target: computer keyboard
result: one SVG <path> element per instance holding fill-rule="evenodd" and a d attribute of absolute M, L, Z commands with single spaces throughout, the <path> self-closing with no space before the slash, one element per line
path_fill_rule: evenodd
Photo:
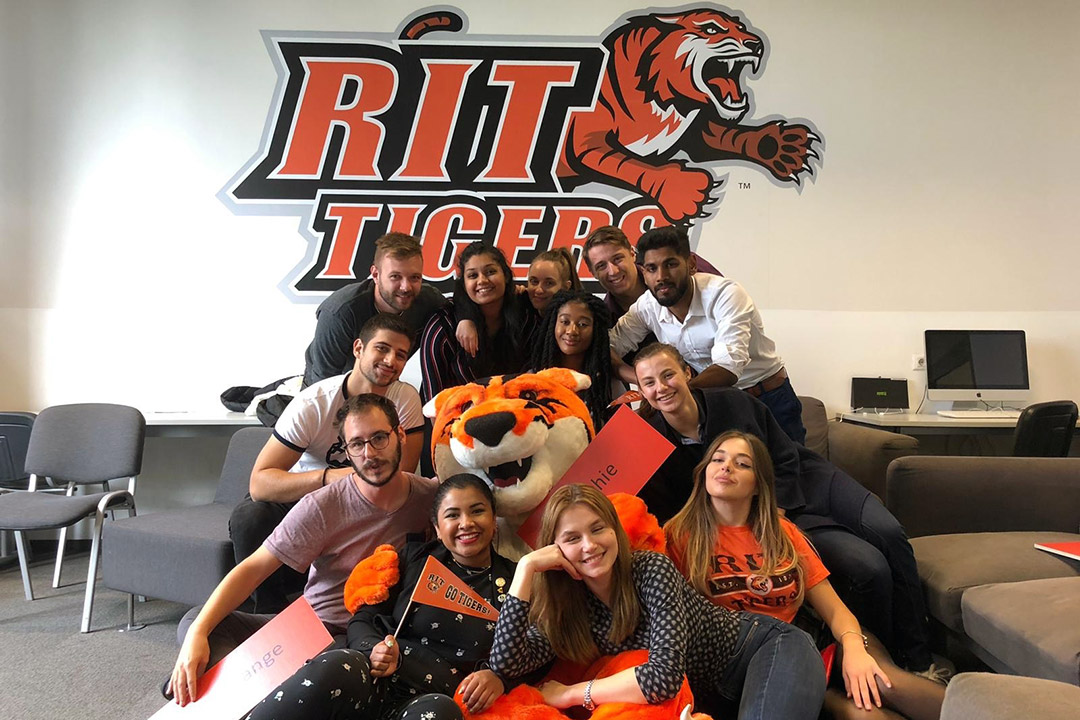
<path fill-rule="evenodd" d="M 940 410 L 936 413 L 941 416 L 951 418 L 974 419 L 1018 419 L 1022 412 L 1018 410 L 992 409 L 990 410 Z"/>

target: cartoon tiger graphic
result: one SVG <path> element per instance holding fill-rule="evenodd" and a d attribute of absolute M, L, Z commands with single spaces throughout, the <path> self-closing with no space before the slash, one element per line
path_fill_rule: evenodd
<path fill-rule="evenodd" d="M 590 413 L 576 392 L 590 386 L 591 380 L 581 373 L 561 368 L 550 368 L 535 373 L 497 376 L 486 381 L 445 389 L 424 406 L 425 415 L 433 419 L 432 456 L 436 474 L 443 479 L 462 472 L 477 475 L 492 485 L 501 522 L 507 528 L 500 535 L 499 551 L 517 557 L 529 550 L 515 534 L 517 528 L 544 499 L 553 486 L 581 454 L 595 435 Z"/>
<path fill-rule="evenodd" d="M 681 150 L 695 163 L 745 159 L 765 169 L 778 181 L 799 184 L 802 174 L 812 174 L 811 159 L 819 157 L 813 146 L 820 139 L 808 126 L 777 120 L 758 126 L 737 125 L 750 109 L 750 97 L 739 82 L 745 69 L 757 72 L 764 56 L 764 41 L 734 16 L 709 7 L 673 14 L 655 14 L 632 18 L 607 36 L 604 43 L 609 55 L 596 108 L 571 114 L 566 142 L 557 173 L 565 190 L 593 180 L 630 188 L 654 199 L 670 223 L 681 223 L 704 216 L 704 207 L 715 200 L 709 193 L 721 185 L 708 170 L 694 168 L 673 156 Z"/>
<path fill-rule="evenodd" d="M 759 125 L 739 125 L 751 109 L 751 95 L 740 84 L 744 72 L 758 73 L 765 56 L 765 39 L 748 29 L 739 17 L 714 5 L 678 12 L 634 16 L 609 33 L 602 43 L 609 54 L 595 108 L 570 113 L 565 143 L 555 172 L 565 192 L 593 181 L 633 190 L 653 199 L 670 223 L 683 223 L 706 216 L 705 207 L 718 199 L 711 194 L 722 185 L 708 170 L 689 165 L 682 156 L 697 164 L 736 160 L 751 162 L 767 171 L 777 183 L 800 185 L 803 177 L 813 175 L 812 161 L 819 160 L 820 136 L 808 126 L 776 119 Z M 452 11 L 436 11 L 416 18 L 401 31 L 401 40 L 416 40 L 433 30 L 462 31 L 464 20 Z"/>

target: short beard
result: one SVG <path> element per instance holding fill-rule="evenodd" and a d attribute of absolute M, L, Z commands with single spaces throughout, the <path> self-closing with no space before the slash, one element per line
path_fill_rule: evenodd
<path fill-rule="evenodd" d="M 678 303 L 686 294 L 689 288 L 689 279 L 685 283 L 675 286 L 676 293 L 675 295 L 665 299 L 661 299 L 659 295 L 653 293 L 654 297 L 661 306 L 666 307 L 670 307 Z"/>
<path fill-rule="evenodd" d="M 400 440 L 399 441 L 393 458 L 391 462 L 392 467 L 391 471 L 384 480 L 380 481 L 375 480 L 365 475 L 362 469 L 362 466 L 358 466 L 355 459 L 350 457 L 350 461 L 357 476 L 363 481 L 371 487 L 380 488 L 387 484 L 395 477 L 399 470 L 402 452 Z"/>
<path fill-rule="evenodd" d="M 389 293 L 385 293 L 381 287 L 377 287 L 377 290 L 383 302 L 388 306 L 392 308 L 399 313 L 403 312 L 409 308 L 416 296 L 414 295 L 410 296 L 410 302 L 408 306 L 404 307 L 401 306 L 399 300 L 392 291 Z"/>

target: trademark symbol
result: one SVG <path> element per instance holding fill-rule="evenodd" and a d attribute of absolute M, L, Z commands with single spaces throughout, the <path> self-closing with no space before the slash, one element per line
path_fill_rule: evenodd
<path fill-rule="evenodd" d="M 738 185 L 739 189 L 743 190 L 747 190 L 751 188 L 751 184 L 748 182 L 739 182 Z"/>

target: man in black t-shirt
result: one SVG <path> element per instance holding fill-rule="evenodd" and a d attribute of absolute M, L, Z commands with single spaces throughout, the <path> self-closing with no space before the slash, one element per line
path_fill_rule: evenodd
<path fill-rule="evenodd" d="M 413 353 L 419 345 L 419 336 L 432 313 L 447 301 L 436 288 L 423 282 L 423 260 L 420 242 L 412 236 L 402 233 L 390 233 L 377 239 L 370 279 L 342 287 L 325 299 L 316 311 L 317 325 L 314 337 L 305 353 L 304 388 L 323 379 L 340 375 L 351 370 L 354 363 L 353 344 L 360 329 L 368 319 L 380 312 L 399 315 L 411 332 Z"/>

